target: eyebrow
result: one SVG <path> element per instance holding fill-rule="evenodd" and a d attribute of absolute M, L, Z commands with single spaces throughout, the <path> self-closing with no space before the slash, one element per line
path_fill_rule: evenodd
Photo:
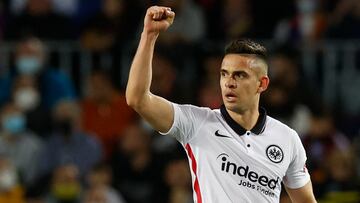
<path fill-rule="evenodd" d="M 238 71 L 234 71 L 233 70 L 232 75 L 239 74 L 250 74 L 243 70 L 236 70 Z M 223 69 L 220 69 L 220 73 L 221 72 L 229 73 L 229 71 L 225 69 L 221 68 Z"/>

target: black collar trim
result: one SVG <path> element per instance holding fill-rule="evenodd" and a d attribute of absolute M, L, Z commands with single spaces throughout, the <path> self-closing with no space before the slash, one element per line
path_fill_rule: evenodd
<path fill-rule="evenodd" d="M 227 123 L 237 134 L 241 136 L 245 134 L 247 130 L 245 129 L 234 120 L 231 117 L 226 109 L 224 105 L 223 104 L 220 108 L 221 113 L 223 117 Z M 263 107 L 260 107 L 259 110 L 259 117 L 256 124 L 255 125 L 250 131 L 255 134 L 258 135 L 262 133 L 265 129 L 266 119 L 267 116 L 266 111 Z"/>

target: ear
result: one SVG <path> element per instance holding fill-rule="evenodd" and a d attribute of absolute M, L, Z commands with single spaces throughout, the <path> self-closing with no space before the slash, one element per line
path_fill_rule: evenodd
<path fill-rule="evenodd" d="M 268 87 L 270 81 L 268 76 L 264 76 L 260 78 L 260 83 L 258 89 L 258 93 L 261 93 L 265 91 Z"/>

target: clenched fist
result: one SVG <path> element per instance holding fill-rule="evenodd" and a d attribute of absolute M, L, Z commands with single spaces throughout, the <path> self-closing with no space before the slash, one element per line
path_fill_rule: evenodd
<path fill-rule="evenodd" d="M 175 13 L 168 7 L 153 6 L 149 8 L 148 7 L 144 21 L 144 31 L 148 34 L 158 34 L 162 31 L 163 31 L 167 30 L 169 26 L 173 23 L 175 17 Z"/>

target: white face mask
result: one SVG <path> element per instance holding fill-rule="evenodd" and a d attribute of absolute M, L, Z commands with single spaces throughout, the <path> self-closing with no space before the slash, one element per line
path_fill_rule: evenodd
<path fill-rule="evenodd" d="M 0 172 L 0 191 L 7 191 L 11 189 L 15 186 L 17 182 L 17 178 L 16 171 L 15 172 L 14 168 L 8 168 L 1 171 Z"/>
<path fill-rule="evenodd" d="M 22 88 L 17 90 L 14 96 L 14 100 L 16 105 L 24 111 L 27 111 L 33 109 L 38 105 L 40 101 L 40 97 L 38 92 L 32 88 Z"/>
<path fill-rule="evenodd" d="M 38 73 L 41 70 L 42 64 L 40 59 L 34 56 L 25 56 L 18 58 L 16 61 L 16 67 L 19 74 L 26 75 L 34 75 Z"/>

